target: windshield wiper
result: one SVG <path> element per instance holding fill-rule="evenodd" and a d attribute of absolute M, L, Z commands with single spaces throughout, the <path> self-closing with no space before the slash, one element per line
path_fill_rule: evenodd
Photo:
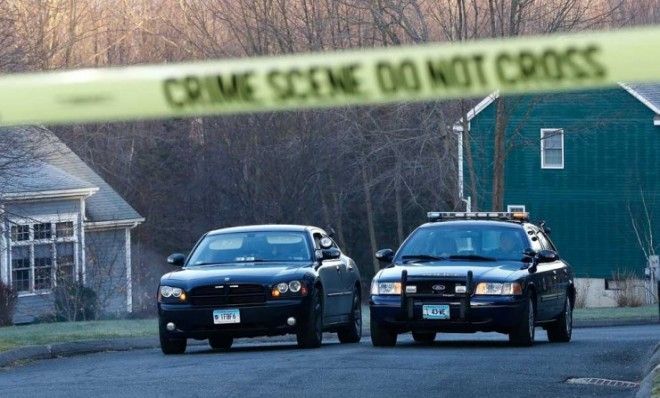
<path fill-rule="evenodd" d="M 492 257 L 488 257 L 484 256 L 471 254 L 472 255 L 450 255 L 448 258 L 451 260 L 458 259 L 462 260 L 483 261 L 496 261 L 496 259 Z"/>
<path fill-rule="evenodd" d="M 402 257 L 402 261 L 403 259 L 405 264 L 406 260 L 422 262 L 429 261 L 439 261 L 446 260 L 446 258 L 444 257 L 430 255 L 424 254 L 416 254 L 412 255 L 403 255 Z"/>

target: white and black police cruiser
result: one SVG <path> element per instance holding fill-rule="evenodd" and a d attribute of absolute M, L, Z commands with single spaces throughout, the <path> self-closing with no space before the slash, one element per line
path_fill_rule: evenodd
<path fill-rule="evenodd" d="M 379 250 L 375 256 L 385 265 L 372 280 L 370 300 L 371 336 L 373 346 L 392 346 L 396 344 L 398 334 L 411 331 L 415 341 L 425 343 L 433 342 L 437 332 L 470 333 L 481 331 L 506 333 L 513 344 L 527 346 L 533 344 L 537 325 L 545 328 L 550 342 L 569 342 L 572 334 L 572 311 L 576 295 L 571 267 L 560 258 L 554 245 L 548 237 L 549 229 L 530 224 L 527 213 L 479 212 L 429 212 L 429 222 L 417 228 L 404 242 L 396 253 L 389 249 Z"/>

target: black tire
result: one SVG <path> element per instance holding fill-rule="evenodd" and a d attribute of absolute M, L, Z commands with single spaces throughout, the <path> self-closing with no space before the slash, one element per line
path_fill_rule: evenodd
<path fill-rule="evenodd" d="M 233 337 L 229 336 L 212 336 L 208 340 L 210 347 L 214 350 L 229 350 L 233 343 Z"/>
<path fill-rule="evenodd" d="M 572 332 L 572 317 L 573 309 L 570 298 L 567 294 L 562 314 L 558 317 L 557 321 L 548 326 L 547 329 L 548 340 L 553 343 L 558 342 L 568 342 L 571 340 Z"/>
<path fill-rule="evenodd" d="M 353 293 L 353 300 L 351 312 L 350 324 L 339 330 L 337 334 L 340 342 L 344 344 L 349 343 L 359 343 L 362 336 L 362 312 L 361 297 L 359 288 L 356 286 Z"/>
<path fill-rule="evenodd" d="M 396 345 L 397 339 L 397 333 L 377 323 L 372 321 L 370 326 L 371 336 L 372 345 L 376 347 L 392 347 Z"/>
<path fill-rule="evenodd" d="M 413 330 L 412 334 L 414 341 L 423 344 L 431 344 L 435 341 L 436 333 L 434 332 L 414 332 Z"/>
<path fill-rule="evenodd" d="M 175 338 L 169 337 L 162 322 L 159 326 L 159 330 L 160 346 L 162 351 L 165 355 L 182 354 L 185 352 L 187 345 L 187 338 Z"/>
<path fill-rule="evenodd" d="M 509 340 L 513 345 L 520 346 L 529 346 L 533 345 L 535 336 L 535 311 L 534 302 L 530 296 L 524 310 L 523 310 L 519 324 L 509 333 Z"/>
<path fill-rule="evenodd" d="M 317 348 L 321 346 L 323 334 L 323 302 L 321 296 L 323 291 L 319 288 L 314 288 L 310 298 L 310 304 L 307 316 L 304 322 L 301 322 L 297 332 L 297 343 L 300 348 Z"/>

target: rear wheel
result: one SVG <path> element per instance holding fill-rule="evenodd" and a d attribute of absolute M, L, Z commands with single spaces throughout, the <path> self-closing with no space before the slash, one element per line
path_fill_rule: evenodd
<path fill-rule="evenodd" d="M 414 332 L 413 330 L 412 334 L 414 341 L 419 343 L 426 344 L 430 344 L 434 342 L 436 336 L 436 332 Z"/>
<path fill-rule="evenodd" d="M 361 301 L 360 291 L 358 287 L 354 287 L 353 300 L 351 312 L 351 323 L 337 332 L 340 343 L 357 343 L 361 340 L 362 332 L 362 324 Z"/>
<path fill-rule="evenodd" d="M 212 349 L 217 350 L 227 350 L 232 346 L 233 342 L 233 337 L 229 336 L 215 336 L 209 338 L 209 344 Z"/>
<path fill-rule="evenodd" d="M 551 342 L 568 342 L 571 340 L 572 332 L 572 305 L 569 297 L 567 293 L 564 309 L 562 313 L 555 323 L 548 326 L 547 329 L 548 340 Z"/>
<path fill-rule="evenodd" d="M 187 345 L 187 338 L 175 338 L 169 337 L 167 332 L 161 322 L 159 326 L 159 332 L 160 346 L 163 353 L 167 355 L 178 354 L 182 354 L 185 352 Z"/>
<path fill-rule="evenodd" d="M 300 348 L 316 348 L 321 346 L 323 333 L 323 305 L 321 297 L 322 291 L 320 288 L 314 288 L 310 298 L 310 305 L 306 319 L 300 326 L 297 333 L 297 343 Z"/>
<path fill-rule="evenodd" d="M 376 347 L 391 347 L 396 345 L 397 339 L 397 333 L 373 321 L 372 321 L 370 326 L 371 336 L 372 345 Z"/>
<path fill-rule="evenodd" d="M 530 346 L 533 344 L 535 336 L 535 310 L 534 303 L 531 297 L 529 297 L 519 323 L 509 334 L 509 340 L 513 345 L 522 346 Z"/>

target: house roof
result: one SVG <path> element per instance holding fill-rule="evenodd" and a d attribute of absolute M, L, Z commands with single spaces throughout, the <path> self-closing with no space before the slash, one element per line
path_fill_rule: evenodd
<path fill-rule="evenodd" d="M 619 83 L 620 86 L 650 109 L 656 114 L 654 121 L 654 125 L 660 125 L 660 83 L 643 83 L 633 84 Z M 468 122 L 485 109 L 499 97 L 499 92 L 497 91 L 486 97 L 467 113 L 467 118 Z M 458 131 L 462 131 L 462 118 L 454 124 L 454 130 Z"/>
<path fill-rule="evenodd" d="M 84 190 L 97 190 L 97 187 L 72 175 L 65 172 L 60 169 L 42 161 L 37 161 L 32 164 L 27 165 L 21 169 L 21 171 L 7 181 L 2 191 L 3 196 L 14 194 L 18 195 L 30 192 L 63 191 Z"/>
<path fill-rule="evenodd" d="M 21 183 L 20 187 L 24 192 L 63 191 L 79 189 L 89 189 L 91 195 L 86 200 L 86 215 L 89 222 L 98 222 L 128 220 L 143 221 L 142 216 L 125 201 L 117 192 L 50 131 L 42 127 L 27 126 L 23 127 L 0 128 L 0 135 L 9 134 L 22 135 L 25 139 L 39 142 L 35 147 L 35 162 L 27 168 L 33 168 L 36 173 L 26 172 L 21 172 L 16 180 Z M 20 193 L 15 189 L 11 189 L 15 193 Z"/>
<path fill-rule="evenodd" d="M 621 86 L 637 99 L 653 111 L 656 115 L 654 122 L 655 125 L 660 125 L 660 83 L 650 84 L 623 84 L 622 82 Z"/>

